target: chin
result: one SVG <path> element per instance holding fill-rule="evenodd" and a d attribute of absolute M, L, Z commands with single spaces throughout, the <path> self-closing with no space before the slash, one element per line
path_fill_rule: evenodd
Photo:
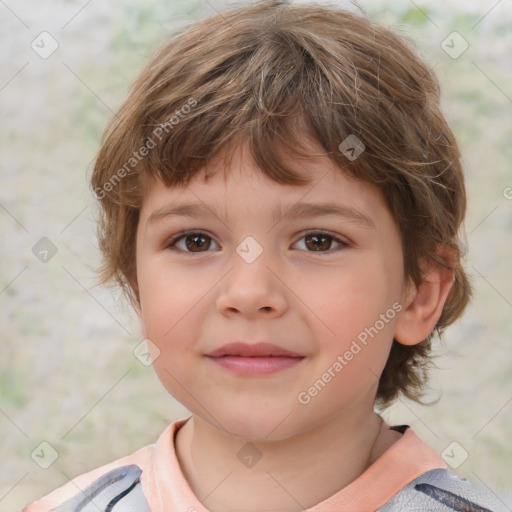
<path fill-rule="evenodd" d="M 261 412 L 256 407 L 249 411 L 245 410 L 239 410 L 235 416 L 231 417 L 220 415 L 216 416 L 217 420 L 222 421 L 222 427 L 235 438 L 241 441 L 259 443 L 282 441 L 294 436 L 301 430 L 293 414 L 288 415 L 283 413 L 284 408 L 278 413 L 273 414 Z"/>

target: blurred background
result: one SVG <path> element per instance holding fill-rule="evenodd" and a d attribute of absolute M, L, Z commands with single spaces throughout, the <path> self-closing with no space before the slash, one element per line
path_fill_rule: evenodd
<path fill-rule="evenodd" d="M 2 356 L 0 362 L 0 512 L 11 512 L 63 484 L 71 478 L 153 442 L 170 422 L 188 415 L 188 411 L 167 394 L 152 371 L 135 356 L 142 339 L 138 319 L 115 290 L 95 286 L 95 270 L 100 262 L 95 233 L 96 205 L 87 183 L 104 127 L 126 97 L 131 82 L 156 48 L 178 29 L 196 20 L 244 3 L 208 0 L 110 0 L 1 0 L 0 5 L 1 64 L 0 69 L 0 178 L 0 319 Z M 363 9 L 372 17 L 408 38 L 423 58 L 434 66 L 442 85 L 443 108 L 462 146 L 469 198 L 467 221 L 468 265 L 476 297 L 463 319 L 446 331 L 442 341 L 436 341 L 437 369 L 432 372 L 430 398 L 440 401 L 427 407 L 400 400 L 383 414 L 390 423 L 411 425 L 459 474 L 490 488 L 512 510 L 512 207 L 512 1 L 405 0 L 340 2 L 335 4 L 354 10 Z"/>

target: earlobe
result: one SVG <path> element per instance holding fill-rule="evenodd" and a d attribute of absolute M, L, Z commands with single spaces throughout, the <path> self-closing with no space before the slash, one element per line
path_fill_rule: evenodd
<path fill-rule="evenodd" d="M 421 342 L 432 332 L 441 316 L 444 306 L 454 282 L 454 273 L 451 267 L 432 261 L 427 267 L 424 279 L 418 286 L 410 285 L 404 301 L 404 308 L 397 319 L 394 338 L 401 344 L 411 346 Z"/>

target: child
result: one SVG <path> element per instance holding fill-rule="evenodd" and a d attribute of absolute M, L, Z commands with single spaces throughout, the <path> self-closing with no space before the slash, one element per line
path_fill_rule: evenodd
<path fill-rule="evenodd" d="M 163 386 L 193 414 L 168 426 L 156 443 L 82 475 L 25 508 L 25 512 L 53 512 L 359 511 L 499 511 L 504 506 L 489 492 L 449 473 L 442 459 L 407 426 L 388 426 L 373 407 L 385 408 L 401 394 L 419 401 L 426 379 L 431 339 L 462 314 L 472 293 L 461 263 L 458 236 L 465 212 L 466 200 L 459 148 L 440 110 L 438 80 L 398 36 L 364 17 L 333 8 L 265 0 L 200 21 L 168 42 L 151 60 L 107 130 L 94 169 L 91 183 L 102 209 L 98 238 L 104 257 L 101 282 L 116 280 L 140 316 L 152 363 Z"/>

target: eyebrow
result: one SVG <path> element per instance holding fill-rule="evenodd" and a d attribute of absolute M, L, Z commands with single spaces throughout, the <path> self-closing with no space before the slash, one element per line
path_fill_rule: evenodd
<path fill-rule="evenodd" d="M 292 218 L 302 218 L 328 216 L 334 216 L 341 217 L 367 228 L 374 228 L 375 226 L 371 218 L 356 208 L 330 203 L 324 203 L 320 204 L 312 203 L 296 203 L 283 212 L 279 205 L 273 210 L 272 215 L 273 220 L 276 224 L 281 220 L 286 220 Z M 211 208 L 201 203 L 185 203 L 166 206 L 154 211 L 149 217 L 146 224 L 148 226 L 168 218 L 178 216 L 196 218 L 212 216 L 217 216 Z"/>

